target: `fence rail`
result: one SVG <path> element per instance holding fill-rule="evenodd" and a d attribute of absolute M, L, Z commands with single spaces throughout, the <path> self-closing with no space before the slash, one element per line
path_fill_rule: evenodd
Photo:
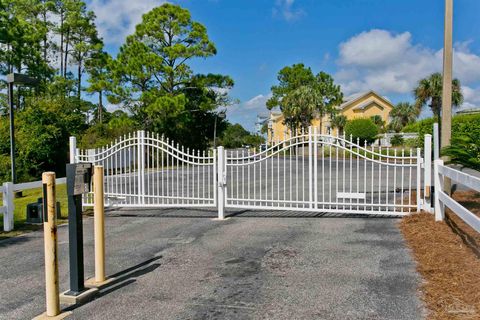
<path fill-rule="evenodd" d="M 0 191 L 3 196 L 3 202 L 0 208 L 0 214 L 3 214 L 3 227 L 5 232 L 12 231 L 14 228 L 14 211 L 15 207 L 13 199 L 14 199 L 14 192 L 37 188 L 40 188 L 42 185 L 42 181 L 34 181 L 25 183 L 15 184 L 8 182 L 3 183 L 0 187 Z M 56 178 L 56 184 L 66 184 L 66 178 Z"/>
<path fill-rule="evenodd" d="M 444 192 L 444 181 L 445 177 L 449 178 L 454 181 L 480 193 L 480 178 L 471 175 L 446 166 L 442 160 L 435 160 L 434 165 L 435 197 L 435 217 L 436 221 L 442 221 L 445 217 L 445 206 L 449 208 L 466 223 L 471 227 L 478 232 L 480 232 L 480 217 L 479 217 L 464 207 L 450 196 Z"/>

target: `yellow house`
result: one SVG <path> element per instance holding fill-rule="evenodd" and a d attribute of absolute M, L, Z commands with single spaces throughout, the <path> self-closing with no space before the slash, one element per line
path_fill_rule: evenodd
<path fill-rule="evenodd" d="M 393 107 L 393 105 L 387 98 L 380 95 L 373 91 L 369 91 L 352 95 L 345 98 L 343 103 L 337 107 L 339 114 L 343 114 L 349 120 L 357 118 L 369 118 L 378 114 L 387 125 L 390 121 L 389 114 Z M 280 141 L 289 135 L 288 130 L 284 123 L 284 118 L 282 113 L 278 111 L 271 111 L 268 126 L 268 141 Z M 321 129 L 320 126 L 320 118 L 317 116 L 312 122 L 312 126 L 317 128 L 318 133 L 337 135 L 337 129 L 331 127 L 330 115 L 325 115 L 322 120 Z"/>

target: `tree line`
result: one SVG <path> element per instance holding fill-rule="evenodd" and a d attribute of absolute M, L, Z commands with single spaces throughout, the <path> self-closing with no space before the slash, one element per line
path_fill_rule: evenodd
<path fill-rule="evenodd" d="M 331 127 L 338 128 L 341 133 L 347 125 L 347 119 L 337 107 L 343 102 L 343 95 L 340 85 L 336 84 L 332 76 L 322 71 L 315 75 L 310 68 L 301 63 L 282 68 L 277 75 L 278 84 L 271 87 L 272 96 L 267 102 L 267 109 L 279 108 L 284 117 L 284 123 L 291 132 L 297 132 L 301 130 L 307 130 L 314 118 L 319 118 L 321 127 L 324 115 L 329 115 Z M 429 107 L 439 123 L 441 122 L 442 77 L 441 73 L 435 73 L 425 78 L 420 80 L 412 92 L 414 97 L 414 103 L 406 102 L 401 102 L 395 105 L 389 114 L 390 120 L 388 124 L 378 115 L 367 119 L 377 126 L 378 132 L 399 132 L 406 126 L 415 122 L 419 116 L 422 108 Z M 463 98 L 460 81 L 455 78 L 452 82 L 452 106 L 457 107 L 463 103 Z"/>
<path fill-rule="evenodd" d="M 95 24 L 95 14 L 87 8 L 85 2 L 77 0 L 0 0 L 0 73 L 3 77 L 11 72 L 27 74 L 39 80 L 39 85 L 34 88 L 16 87 L 14 93 L 19 180 L 37 179 L 41 171 L 53 170 L 62 175 L 68 151 L 67 141 L 70 135 L 78 136 L 80 147 L 95 147 L 106 144 L 119 136 L 140 128 L 161 134 L 192 149 L 204 149 L 211 146 L 215 121 L 219 137 L 228 125 L 227 121 L 218 116 L 218 108 L 228 106 L 235 101 L 227 94 L 234 85 L 233 79 L 225 74 L 197 74 L 189 64 L 194 59 L 204 59 L 214 56 L 217 52 L 216 46 L 208 35 L 206 27 L 192 18 L 189 10 L 168 3 L 157 7 L 145 14 L 133 33 L 126 38 L 115 57 L 109 54 Z M 5 80 L 0 80 L 0 175 L 5 180 L 9 175 L 9 149 L 8 112 Z M 121 106 L 117 111 L 109 112 L 106 107 L 110 104 Z"/>

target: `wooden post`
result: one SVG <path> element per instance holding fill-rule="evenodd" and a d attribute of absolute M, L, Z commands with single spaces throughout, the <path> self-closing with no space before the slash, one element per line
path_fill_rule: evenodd
<path fill-rule="evenodd" d="M 58 250 L 57 239 L 56 214 L 56 202 L 55 179 L 55 172 L 46 172 L 42 174 L 43 192 L 43 204 L 44 226 L 45 268 L 46 290 L 46 315 L 50 317 L 56 316 L 60 313 L 59 294 L 58 271 L 58 259 L 57 254 Z"/>
<path fill-rule="evenodd" d="M 451 136 L 452 106 L 452 86 L 453 52 L 453 0 L 445 0 L 445 10 L 444 33 L 443 69 L 442 107 L 441 126 L 441 140 L 440 147 L 444 148 L 450 145 Z M 450 194 L 451 190 L 451 180 L 448 178 L 444 178 L 444 189 L 447 194 Z M 443 157 L 443 161 L 449 161 L 448 157 Z"/>
<path fill-rule="evenodd" d="M 46 301 L 46 312 L 34 318 L 34 320 L 53 319 L 59 320 L 71 315 L 71 311 L 60 313 L 59 283 L 58 260 L 58 248 L 57 237 L 56 214 L 56 193 L 55 172 L 46 172 L 42 174 L 43 194 L 43 215 L 45 262 Z"/>
<path fill-rule="evenodd" d="M 105 281 L 105 246 L 104 223 L 104 173 L 103 166 L 95 166 L 93 178 L 94 178 L 94 222 L 95 254 L 95 282 L 99 283 Z"/>

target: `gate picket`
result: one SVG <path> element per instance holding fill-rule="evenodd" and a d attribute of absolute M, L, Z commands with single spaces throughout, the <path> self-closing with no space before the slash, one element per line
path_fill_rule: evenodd
<path fill-rule="evenodd" d="M 99 149 L 79 150 L 73 143 L 70 149 L 72 162 L 88 162 L 105 166 L 105 205 L 131 207 L 217 207 L 220 219 L 224 217 L 224 208 L 310 211 L 314 212 L 353 213 L 389 215 L 405 215 L 421 209 L 421 171 L 423 160 L 420 149 L 407 153 L 402 149 L 399 155 L 393 148 L 393 156 L 389 148 L 369 146 L 366 141 L 348 139 L 344 136 L 319 134 L 316 128 L 310 127 L 308 131 L 286 132 L 282 141 L 273 142 L 264 150 L 242 150 L 228 151 L 221 147 L 207 152 L 183 147 L 171 140 L 145 131 L 138 131 L 115 140 L 111 145 Z M 92 195 L 85 195 L 84 206 L 93 205 Z"/>

